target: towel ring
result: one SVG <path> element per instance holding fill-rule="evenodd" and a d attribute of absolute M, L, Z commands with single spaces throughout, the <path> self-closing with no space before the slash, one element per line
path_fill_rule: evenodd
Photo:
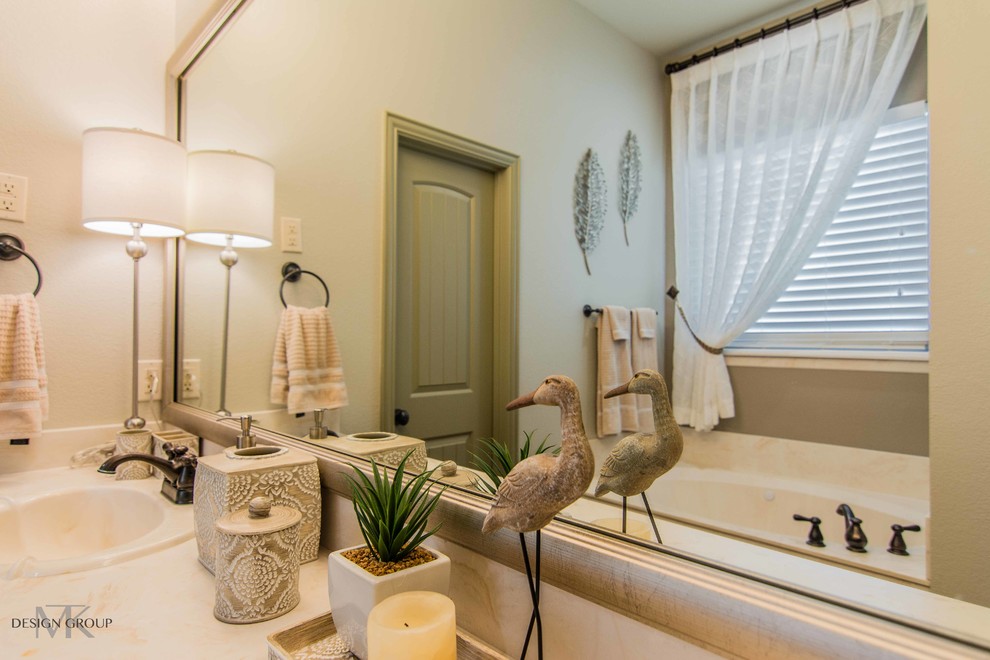
<path fill-rule="evenodd" d="M 326 300 L 325 306 L 329 308 L 330 298 L 329 290 L 323 279 L 318 275 L 311 271 L 302 269 L 299 265 L 293 262 L 286 262 L 283 266 L 281 270 L 283 277 L 280 286 L 280 298 L 284 307 L 288 307 L 284 297 L 284 284 L 287 282 L 297 282 L 300 278 L 302 274 L 307 274 L 312 276 L 317 279 L 324 289 Z"/>
<path fill-rule="evenodd" d="M 0 235 L 0 260 L 9 261 L 15 260 L 23 256 L 27 258 L 35 268 L 38 278 L 38 282 L 33 294 L 36 298 L 41 289 L 43 280 L 41 269 L 37 262 L 29 253 L 25 251 L 23 242 L 15 235 L 5 233 Z"/>

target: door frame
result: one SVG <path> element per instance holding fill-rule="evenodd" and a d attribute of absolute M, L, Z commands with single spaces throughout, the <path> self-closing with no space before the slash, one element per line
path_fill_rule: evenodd
<path fill-rule="evenodd" d="M 386 122 L 384 190 L 383 330 L 380 428 L 394 432 L 394 407 L 396 295 L 397 288 L 398 156 L 400 147 L 406 147 L 491 172 L 494 178 L 493 312 L 492 426 L 495 439 L 507 443 L 514 455 L 518 442 L 517 433 L 518 417 L 505 410 L 504 405 L 518 394 L 518 270 L 519 244 L 519 156 L 387 111 Z"/>

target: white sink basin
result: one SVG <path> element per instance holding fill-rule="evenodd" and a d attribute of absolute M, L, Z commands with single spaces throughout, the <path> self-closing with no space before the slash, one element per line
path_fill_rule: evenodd
<path fill-rule="evenodd" d="M 192 507 L 175 505 L 160 494 L 161 478 L 116 482 L 113 476 L 99 474 L 92 467 L 79 469 L 59 468 L 0 476 L 0 571 L 8 579 L 75 572 L 118 563 L 185 541 L 194 535 Z"/>

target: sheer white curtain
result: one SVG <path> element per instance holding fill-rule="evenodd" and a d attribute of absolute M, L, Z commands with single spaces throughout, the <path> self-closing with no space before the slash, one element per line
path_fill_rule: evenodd
<path fill-rule="evenodd" d="M 733 395 L 723 355 L 701 347 L 723 348 L 756 321 L 788 286 L 822 236 L 842 202 L 899 83 L 926 16 L 925 0 L 871 0 L 709 60 L 672 75 L 672 141 L 676 279 L 679 302 L 691 328 L 678 313 L 675 323 L 672 399 L 677 421 L 705 431 L 714 427 L 720 418 L 734 417 Z"/>

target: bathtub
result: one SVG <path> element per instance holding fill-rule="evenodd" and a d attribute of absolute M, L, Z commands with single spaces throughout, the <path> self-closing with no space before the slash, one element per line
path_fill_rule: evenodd
<path fill-rule="evenodd" d="M 82 571 L 123 562 L 189 540 L 194 534 L 192 507 L 175 505 L 160 494 L 161 479 L 152 477 L 140 480 L 116 481 L 113 475 L 100 475 L 94 467 L 73 469 L 67 467 L 0 475 L 0 572 L 6 579 L 52 575 Z"/>
<path fill-rule="evenodd" d="M 677 466 L 653 483 L 648 495 L 664 544 L 705 558 L 717 554 L 731 564 L 733 555 L 755 546 L 784 550 L 793 556 L 846 567 L 913 585 L 928 586 L 927 552 L 929 525 L 929 461 L 926 457 L 723 431 L 698 432 L 683 426 L 684 452 Z M 592 497 L 594 482 L 587 495 L 564 512 L 576 519 L 614 529 L 615 519 L 621 517 L 621 497 L 610 494 L 599 500 Z M 866 554 L 846 550 L 844 519 L 835 510 L 843 502 L 852 508 L 868 538 Z M 633 535 L 653 540 L 653 531 L 644 512 L 641 497 L 630 498 L 631 520 L 638 520 Z M 903 532 L 909 556 L 887 553 L 894 523 L 905 526 L 920 524 L 922 532 Z M 793 520 L 794 514 L 821 518 L 825 548 L 806 545 L 811 524 Z M 601 465 L 619 438 L 592 440 L 597 465 Z M 735 541 L 723 545 L 718 539 Z"/>

